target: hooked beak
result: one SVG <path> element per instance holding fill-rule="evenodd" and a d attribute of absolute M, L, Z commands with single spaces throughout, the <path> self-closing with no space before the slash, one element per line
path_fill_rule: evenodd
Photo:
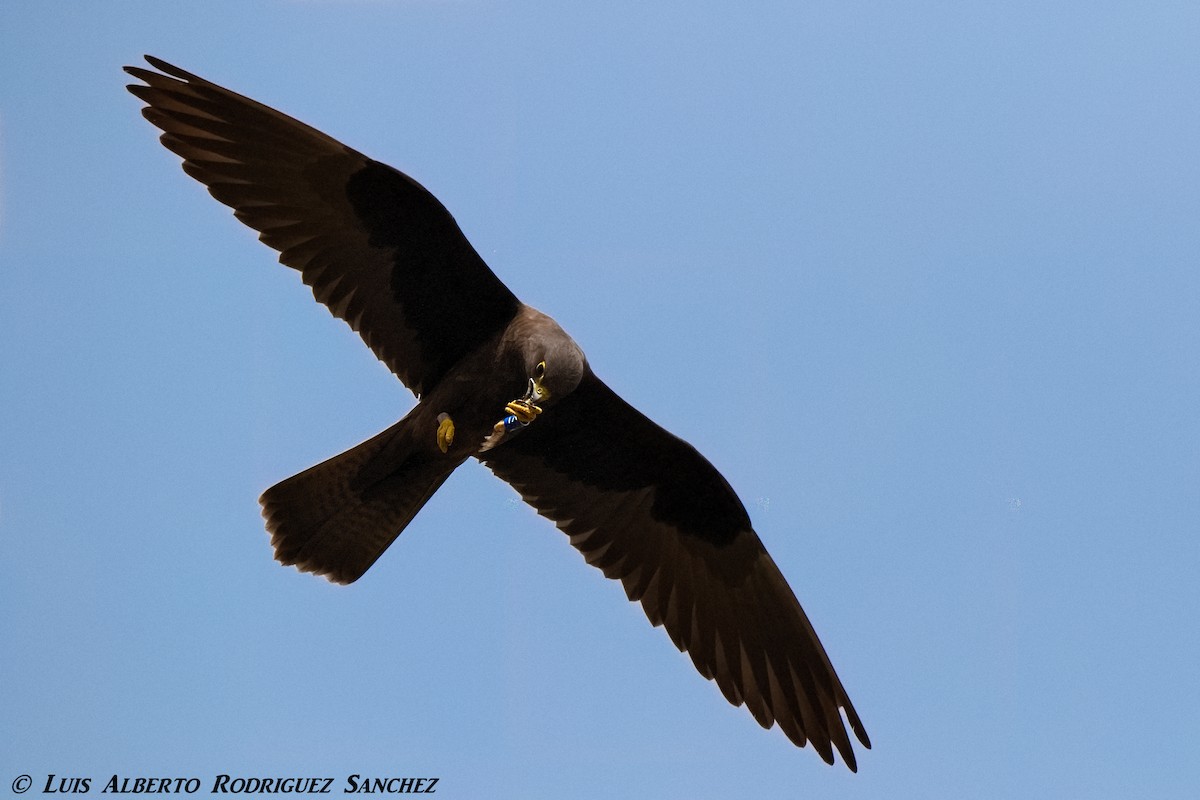
<path fill-rule="evenodd" d="M 543 383 L 531 377 L 529 380 L 529 387 L 527 393 L 522 399 L 535 404 L 544 401 L 550 397 L 550 393 Z"/>

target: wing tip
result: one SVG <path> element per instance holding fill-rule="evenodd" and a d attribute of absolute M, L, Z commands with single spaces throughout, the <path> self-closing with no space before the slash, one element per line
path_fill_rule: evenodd
<path fill-rule="evenodd" d="M 145 61 L 160 72 L 175 78 L 189 82 L 205 82 L 201 78 L 158 57 L 148 54 L 143 54 Z"/>
<path fill-rule="evenodd" d="M 862 723 L 853 707 L 843 693 L 841 708 L 842 714 L 838 715 L 837 722 L 840 726 L 840 730 L 834 731 L 833 743 L 846 766 L 854 773 L 858 773 L 858 767 L 853 745 L 846 733 L 846 727 L 849 727 L 862 747 L 867 750 L 871 749 L 870 739 Z M 841 721 L 844 715 L 845 724 Z"/>
<path fill-rule="evenodd" d="M 143 57 L 153 70 L 141 65 L 126 65 L 122 68 L 124 72 L 138 79 L 148 83 L 152 79 L 167 76 L 185 80 L 197 80 L 197 77 L 163 60 L 144 53 Z"/>

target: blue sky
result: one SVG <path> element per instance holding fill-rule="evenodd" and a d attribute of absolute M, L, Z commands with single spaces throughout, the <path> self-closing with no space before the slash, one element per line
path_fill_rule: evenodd
<path fill-rule="evenodd" d="M 662 3 L 312 2 L 5 3 L 0 16 L 0 596 L 0 794 L 17 775 L 198 775 L 438 775 L 441 797 L 1190 798 L 1199 784 L 1200 610 L 1200 7 L 1193 3 Z M 553 315 L 583 345 L 596 372 L 642 410 L 701 449 L 728 477 L 815 623 L 875 743 L 852 776 L 733 709 L 632 603 L 482 466 L 466 464 L 359 584 L 340 588 L 274 564 L 255 498 L 269 485 L 369 437 L 406 412 L 413 400 L 369 351 L 158 145 L 119 69 L 149 52 L 292 114 L 420 180 L 448 206 L 480 253 L 521 298 Z"/>

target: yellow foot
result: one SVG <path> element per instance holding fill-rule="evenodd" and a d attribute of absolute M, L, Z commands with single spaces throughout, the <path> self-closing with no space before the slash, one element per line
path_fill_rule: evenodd
<path fill-rule="evenodd" d="M 541 408 L 535 405 L 530 401 L 526 400 L 516 400 L 509 402 L 506 406 L 506 411 L 516 417 L 523 423 L 527 424 L 532 422 L 542 412 Z"/>
<path fill-rule="evenodd" d="M 442 453 L 447 453 L 449 448 L 453 444 L 455 428 L 454 423 L 449 414 L 445 413 L 440 413 L 437 418 L 439 424 L 436 435 L 438 447 Z"/>

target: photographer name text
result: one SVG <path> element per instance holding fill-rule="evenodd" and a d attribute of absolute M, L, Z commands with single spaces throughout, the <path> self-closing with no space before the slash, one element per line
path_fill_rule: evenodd
<path fill-rule="evenodd" d="M 374 777 L 354 773 L 341 778 L 327 777 L 268 777 L 219 774 L 208 778 L 195 777 L 127 776 L 116 774 L 100 779 L 90 777 L 66 776 L 50 773 L 38 788 L 30 775 L 22 775 L 13 781 L 12 787 L 19 795 L 33 789 L 43 794 L 86 794 L 95 791 L 102 794 L 125 795 L 187 794 L 270 795 L 282 794 L 293 795 L 353 794 L 362 795 L 427 794 L 436 792 L 439 777 Z"/>

